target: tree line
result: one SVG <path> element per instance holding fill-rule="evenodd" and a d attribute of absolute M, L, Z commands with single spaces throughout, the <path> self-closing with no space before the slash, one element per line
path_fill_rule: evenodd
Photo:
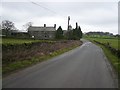
<path fill-rule="evenodd" d="M 81 27 L 77 25 L 77 22 L 76 24 L 76 28 L 72 29 L 74 30 L 69 30 L 66 32 L 67 33 L 63 35 L 63 31 L 61 26 L 60 25 L 56 32 L 56 36 L 55 34 L 56 39 L 62 39 L 75 40 L 80 40 L 82 38 L 83 34 L 81 30 Z"/>

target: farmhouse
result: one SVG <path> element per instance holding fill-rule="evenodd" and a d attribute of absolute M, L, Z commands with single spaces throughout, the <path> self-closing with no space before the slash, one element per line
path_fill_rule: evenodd
<path fill-rule="evenodd" d="M 28 28 L 28 34 L 29 34 L 31 38 L 40 39 L 54 39 L 55 37 L 56 28 L 56 24 L 55 23 L 53 27 L 46 27 L 46 25 L 45 23 L 43 27 L 31 26 Z"/>

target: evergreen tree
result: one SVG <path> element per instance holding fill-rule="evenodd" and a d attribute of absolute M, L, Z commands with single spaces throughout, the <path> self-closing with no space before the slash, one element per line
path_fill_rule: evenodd
<path fill-rule="evenodd" d="M 81 37 L 82 39 L 82 32 L 80 26 L 79 27 L 77 21 L 76 23 L 76 28 L 72 30 L 71 29 L 68 33 L 68 39 L 71 40 L 80 40 Z"/>
<path fill-rule="evenodd" d="M 78 31 L 76 27 L 74 30 L 73 28 L 73 32 L 72 39 L 77 40 L 78 38 L 77 33 L 78 35 Z"/>
<path fill-rule="evenodd" d="M 79 35 L 79 38 L 82 38 L 82 32 L 80 27 L 79 25 L 78 31 Z"/>
<path fill-rule="evenodd" d="M 76 40 L 80 40 L 78 39 L 82 38 L 82 32 L 80 26 L 77 28 L 77 26 L 74 30 L 73 28 L 73 32 L 72 39 Z"/>
<path fill-rule="evenodd" d="M 60 25 L 56 32 L 56 39 L 63 39 L 63 31 Z"/>

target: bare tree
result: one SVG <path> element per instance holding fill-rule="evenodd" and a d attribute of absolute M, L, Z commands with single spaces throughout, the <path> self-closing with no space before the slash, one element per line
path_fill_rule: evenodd
<path fill-rule="evenodd" d="M 34 24 L 31 22 L 29 22 L 24 25 L 23 26 L 28 32 L 28 28 Z"/>
<path fill-rule="evenodd" d="M 14 23 L 8 20 L 3 20 L 2 23 L 2 31 L 3 29 L 6 33 L 6 36 L 8 36 L 10 31 L 14 29 L 15 28 Z"/>
<path fill-rule="evenodd" d="M 14 23 L 8 20 L 4 20 L 3 22 L 2 20 L 2 29 L 8 30 L 12 30 L 14 27 Z"/>

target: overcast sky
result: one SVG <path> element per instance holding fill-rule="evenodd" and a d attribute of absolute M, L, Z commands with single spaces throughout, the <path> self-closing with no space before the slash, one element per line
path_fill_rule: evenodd
<path fill-rule="evenodd" d="M 8 20 L 12 21 L 19 30 L 24 30 L 23 25 L 27 23 L 28 22 L 33 22 L 33 26 L 43 26 L 43 24 L 46 24 L 48 26 L 52 26 L 55 24 L 57 24 L 57 29 L 58 27 L 58 26 L 62 26 L 63 30 L 66 30 L 67 28 L 67 17 L 70 16 L 70 23 L 74 29 L 75 27 L 75 23 L 78 22 L 78 26 L 79 24 L 83 32 L 95 31 L 99 31 L 110 32 L 116 34 L 118 33 L 118 2 L 72 2 L 49 2 L 37 2 L 30 0 L 32 1 L 22 2 L 2 2 L 2 8 L 1 12 L 2 16 L 2 20 Z M 33 2 L 35 3 L 32 3 Z"/>

